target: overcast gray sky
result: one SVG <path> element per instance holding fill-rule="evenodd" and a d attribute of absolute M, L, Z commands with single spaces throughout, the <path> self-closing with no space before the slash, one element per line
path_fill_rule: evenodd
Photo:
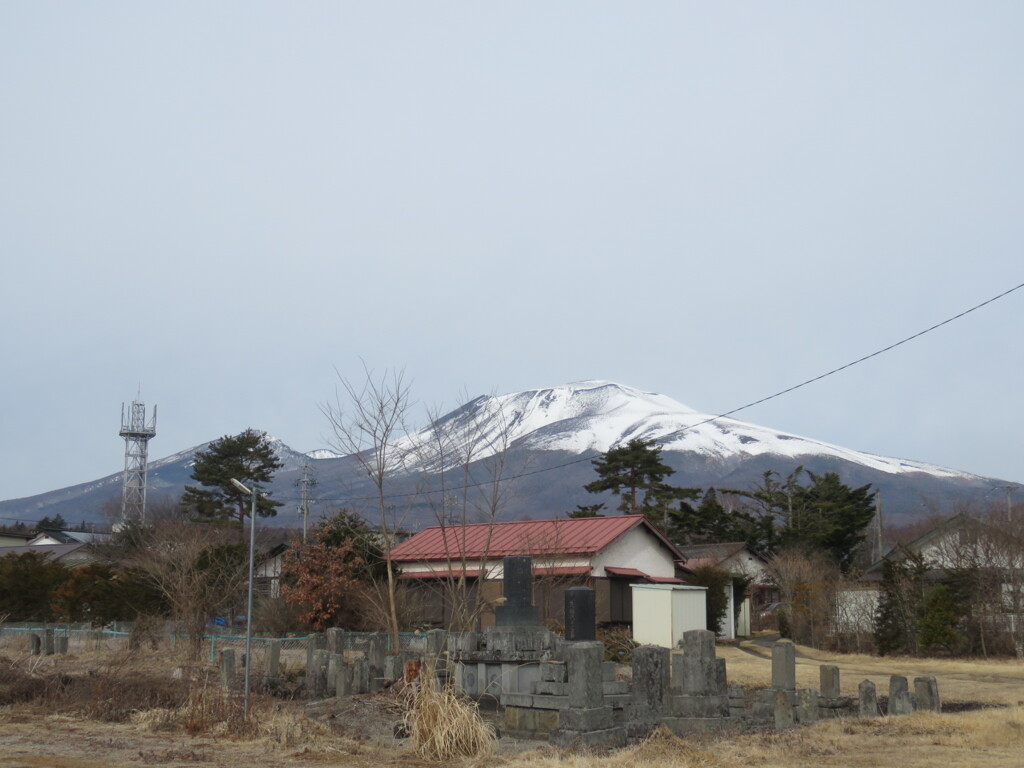
<path fill-rule="evenodd" d="M 455 406 L 459 397 L 601 378 L 659 392 L 704 412 L 723 412 L 869 353 L 1023 281 L 1024 189 L 1024 4 L 997 2 L 400 2 L 8 2 L 0 5 L 0 397 L 0 498 L 20 497 L 96 478 L 124 468 L 119 407 L 137 394 L 160 409 L 153 459 L 253 425 L 302 451 L 325 446 L 329 428 L 317 405 L 333 397 L 337 375 L 361 377 L 361 357 L 371 368 L 405 367 L 420 402 Z M 850 447 L 1024 482 L 1021 460 L 1024 290 L 921 339 L 737 418 Z"/>

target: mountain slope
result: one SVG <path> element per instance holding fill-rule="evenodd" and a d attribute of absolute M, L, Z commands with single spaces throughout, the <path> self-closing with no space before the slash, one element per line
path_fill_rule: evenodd
<path fill-rule="evenodd" d="M 492 454 L 502 445 L 501 430 L 506 429 L 509 446 L 574 454 L 599 453 L 635 438 L 656 441 L 665 453 L 686 453 L 732 465 L 743 457 L 776 456 L 791 459 L 807 456 L 826 457 L 853 462 L 882 472 L 895 474 L 921 472 L 939 477 L 971 478 L 975 475 L 924 463 L 877 456 L 726 418 L 720 420 L 696 411 L 665 396 L 605 381 L 581 381 L 564 386 L 479 398 L 438 421 L 438 426 L 460 434 L 474 433 L 473 424 L 483 423 L 490 427 L 481 436 L 487 448 L 477 453 L 478 460 Z M 430 427 L 410 437 L 412 442 L 430 442 Z"/>
<path fill-rule="evenodd" d="M 581 490 L 594 477 L 590 460 L 611 447 L 638 438 L 656 441 L 662 448 L 664 461 L 676 470 L 672 483 L 687 487 L 748 489 L 770 470 L 786 475 L 799 465 L 815 472 L 836 471 L 851 487 L 869 483 L 881 491 L 888 521 L 920 514 L 923 503 L 946 509 L 956 500 L 984 500 L 1002 481 L 919 462 L 878 456 L 731 419 L 714 419 L 661 395 L 605 381 L 587 381 L 490 397 L 479 397 L 438 419 L 433 425 L 403 438 L 406 475 L 395 477 L 388 490 L 396 509 L 402 507 L 402 524 L 410 528 L 436 521 L 431 506 L 415 494 L 442 469 L 465 467 L 473 478 L 491 478 L 499 467 L 509 499 L 503 517 L 551 517 L 599 499 Z M 372 490 L 355 457 L 320 450 L 303 455 L 274 439 L 275 448 L 285 464 L 269 490 L 284 503 L 275 524 L 298 525 L 296 481 L 304 461 L 311 463 L 316 479 L 314 517 L 342 506 L 373 516 Z M 121 478 L 118 472 L 100 480 L 31 497 L 0 502 L 0 517 L 33 520 L 58 514 L 71 521 L 103 522 L 103 507 L 118 506 Z M 149 473 L 150 498 L 174 497 L 188 481 L 193 457 L 207 443 L 151 463 Z M 452 475 L 448 482 L 462 483 L 463 474 Z"/>

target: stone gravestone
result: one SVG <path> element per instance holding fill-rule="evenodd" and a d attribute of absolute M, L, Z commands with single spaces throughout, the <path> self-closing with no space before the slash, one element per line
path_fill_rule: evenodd
<path fill-rule="evenodd" d="M 780 640 L 772 645 L 772 662 L 771 666 L 772 680 L 772 688 L 795 692 L 796 686 L 795 646 L 790 641 Z"/>
<path fill-rule="evenodd" d="M 577 586 L 565 590 L 565 640 L 571 642 L 596 640 L 596 603 L 594 590 L 587 587 Z"/>
<path fill-rule="evenodd" d="M 235 653 L 233 649 L 225 649 L 220 652 L 220 667 L 221 677 L 223 685 L 229 687 L 234 684 L 235 674 Z"/>
<path fill-rule="evenodd" d="M 268 641 L 268 657 L 266 677 L 268 682 L 277 680 L 280 673 L 280 665 L 281 641 L 276 639 Z"/>
<path fill-rule="evenodd" d="M 774 691 L 774 720 L 776 729 L 784 729 L 792 727 L 795 723 L 794 708 L 792 703 L 785 689 L 777 688 Z"/>
<path fill-rule="evenodd" d="M 934 676 L 923 676 L 915 678 L 914 685 L 918 709 L 927 711 L 941 712 L 941 704 L 938 689 L 937 682 Z"/>
<path fill-rule="evenodd" d="M 865 679 L 858 685 L 859 703 L 859 713 L 860 717 L 876 717 L 880 714 L 877 699 L 877 693 L 875 684 L 872 681 Z"/>
<path fill-rule="evenodd" d="M 820 665 L 820 693 L 823 698 L 829 700 L 834 700 L 839 698 L 841 694 L 840 689 L 840 674 L 838 666 L 830 665 Z"/>
<path fill-rule="evenodd" d="M 369 668 L 370 688 L 371 693 L 378 692 L 382 687 L 386 654 L 387 636 L 383 633 L 376 633 L 369 638 L 369 644 L 367 654 L 367 660 Z"/>
<path fill-rule="evenodd" d="M 317 649 L 313 651 L 313 657 L 307 682 L 307 696 L 310 698 L 321 698 L 325 696 L 327 691 L 328 679 L 329 652 L 325 649 Z"/>
<path fill-rule="evenodd" d="M 341 628 L 329 628 L 325 630 L 326 644 L 326 649 L 333 654 L 342 654 L 345 649 L 345 630 Z"/>
<path fill-rule="evenodd" d="M 668 648 L 651 645 L 644 645 L 633 650 L 633 671 L 630 716 L 635 726 L 630 729 L 630 736 L 646 733 L 655 727 L 666 713 L 666 702 L 669 696 L 670 674 L 670 652 Z"/>
<path fill-rule="evenodd" d="M 549 739 L 553 745 L 563 748 L 619 747 L 625 744 L 625 730 L 614 725 L 612 707 L 605 705 L 603 694 L 603 667 L 604 645 L 598 642 L 583 641 L 567 644 L 565 650 L 567 673 L 568 708 L 562 710 L 559 719 L 559 728 L 551 732 Z"/>
<path fill-rule="evenodd" d="M 900 715 L 911 714 L 916 708 L 916 703 L 914 695 L 909 690 L 908 682 L 906 677 L 901 675 L 892 675 L 890 679 L 888 709 L 888 715 Z"/>
<path fill-rule="evenodd" d="M 539 611 L 532 603 L 532 558 L 528 556 L 506 556 L 503 560 L 503 587 L 505 603 L 495 608 L 495 620 L 497 626 L 536 626 L 539 622 Z"/>

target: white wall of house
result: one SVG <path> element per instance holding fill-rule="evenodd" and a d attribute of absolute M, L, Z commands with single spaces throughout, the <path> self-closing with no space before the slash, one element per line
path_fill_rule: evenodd
<path fill-rule="evenodd" d="M 256 579 L 264 578 L 269 580 L 270 590 L 270 596 L 275 597 L 280 597 L 280 579 L 282 568 L 284 553 L 281 553 L 273 557 L 265 560 L 254 567 L 254 575 Z"/>
<path fill-rule="evenodd" d="M 837 592 L 833 611 L 833 631 L 840 633 L 851 633 L 867 631 L 871 630 L 881 593 L 880 589 L 874 585 L 865 587 L 846 589 Z"/>
<path fill-rule="evenodd" d="M 726 616 L 722 622 L 722 630 L 718 633 L 717 638 L 725 640 L 733 640 L 737 637 L 736 618 L 735 590 L 731 579 L 725 588 L 728 606 Z"/>
<path fill-rule="evenodd" d="M 668 578 L 675 577 L 675 565 L 672 553 L 659 539 L 642 526 L 637 526 L 621 536 L 593 557 L 594 576 L 607 576 L 603 569 L 606 565 L 614 567 L 634 568 L 651 576 Z"/>
<path fill-rule="evenodd" d="M 771 583 L 771 578 L 762 559 L 745 549 L 743 549 L 720 563 L 717 567 L 730 573 L 751 577 L 753 584 L 762 584 Z"/>

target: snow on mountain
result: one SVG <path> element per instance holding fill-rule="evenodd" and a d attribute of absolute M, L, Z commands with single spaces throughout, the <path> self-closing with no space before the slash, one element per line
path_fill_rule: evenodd
<path fill-rule="evenodd" d="M 438 431 L 449 438 L 449 456 L 461 456 L 470 450 L 474 459 L 483 459 L 507 446 L 581 454 L 589 451 L 602 452 L 636 438 L 656 441 L 664 451 L 696 454 L 715 461 L 768 455 L 798 458 L 803 456 L 832 457 L 856 463 L 889 474 L 921 472 L 940 477 L 976 477 L 969 474 L 925 463 L 873 455 L 739 421 L 701 413 L 665 396 L 606 381 L 582 381 L 566 385 L 476 399 L 408 438 L 405 447 L 415 454 L 414 445 L 439 445 Z M 418 462 L 423 469 L 430 469 L 434 461 Z"/>
<path fill-rule="evenodd" d="M 344 454 L 338 453 L 328 449 L 317 449 L 306 453 L 305 456 L 311 459 L 316 460 L 333 459 L 342 458 Z"/>

